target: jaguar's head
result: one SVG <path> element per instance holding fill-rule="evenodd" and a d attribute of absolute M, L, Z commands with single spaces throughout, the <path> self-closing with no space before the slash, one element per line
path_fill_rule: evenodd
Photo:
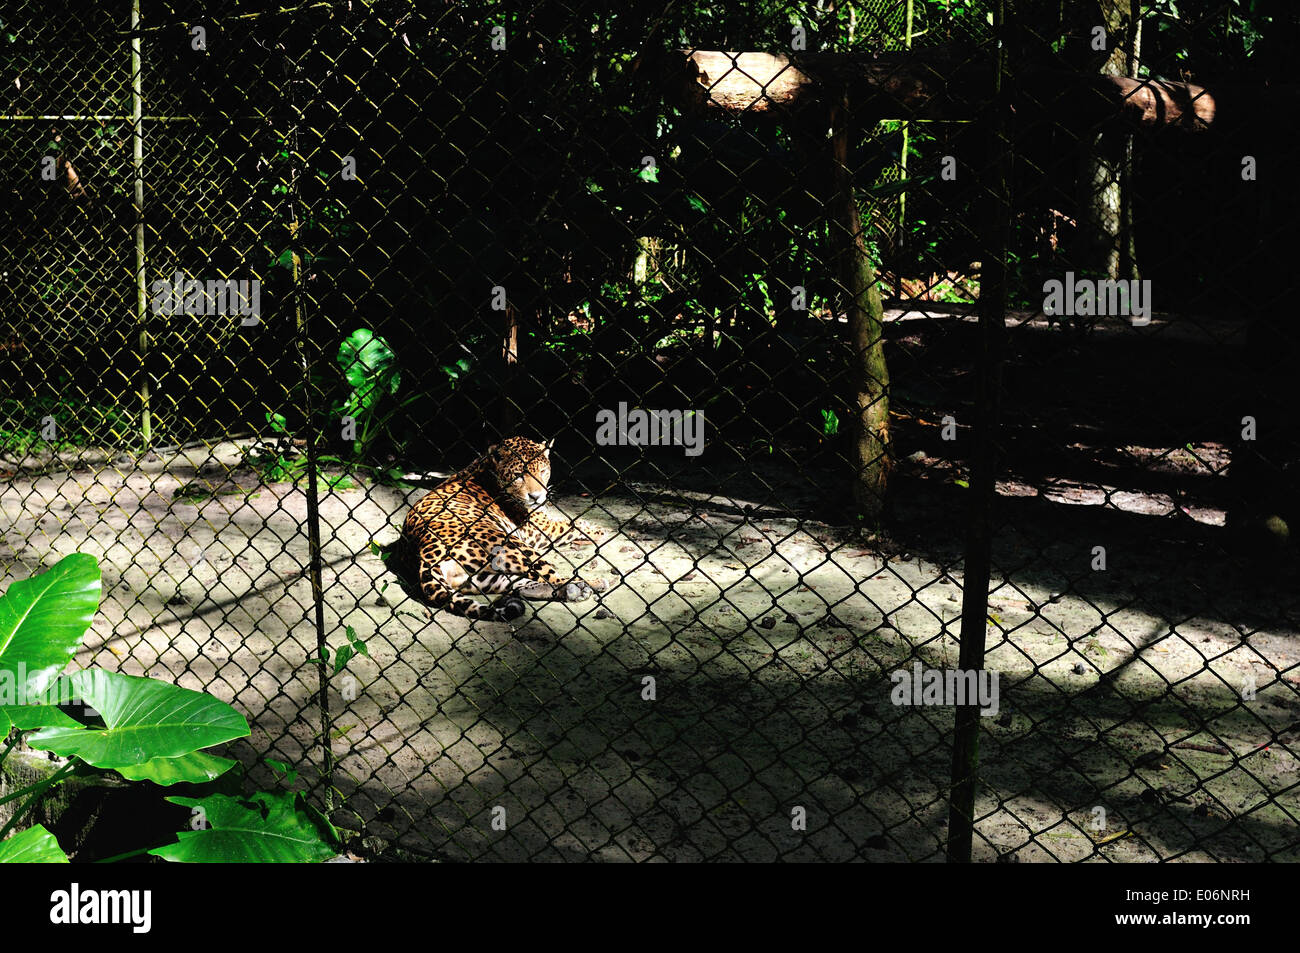
<path fill-rule="evenodd" d="M 549 452 L 553 446 L 554 439 L 543 444 L 523 437 L 511 437 L 490 448 L 486 456 L 486 467 L 490 470 L 501 493 L 529 509 L 537 508 L 546 502 L 550 472 Z"/>

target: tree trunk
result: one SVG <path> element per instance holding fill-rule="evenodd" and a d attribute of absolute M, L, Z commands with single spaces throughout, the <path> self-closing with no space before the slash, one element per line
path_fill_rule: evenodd
<path fill-rule="evenodd" d="M 1140 273 L 1137 261 L 1133 209 L 1134 187 L 1134 137 L 1131 131 L 1125 131 L 1124 154 L 1122 162 L 1120 190 L 1121 194 L 1121 214 L 1119 260 L 1119 277 L 1127 279 L 1140 280 Z M 1141 0 L 1130 0 L 1130 11 L 1127 23 L 1126 52 L 1126 71 L 1129 78 L 1136 79 L 1141 55 Z"/>
<path fill-rule="evenodd" d="M 1075 264 L 1088 274 L 1098 274 L 1114 279 L 1119 278 L 1121 237 L 1124 232 L 1121 187 L 1126 155 L 1126 138 L 1118 140 L 1113 132 L 1104 130 L 1083 139 L 1082 169 L 1079 185 L 1081 189 L 1079 221 L 1081 248 Z M 1100 0 L 1101 25 L 1105 27 L 1108 55 L 1098 71 L 1104 76 L 1125 76 L 1128 72 L 1127 42 L 1130 0 Z"/>
<path fill-rule="evenodd" d="M 837 246 L 837 257 L 848 319 L 848 340 L 851 348 L 848 405 L 853 411 L 851 460 L 853 468 L 852 489 L 857 517 L 871 530 L 878 528 L 882 518 L 889 466 L 888 396 L 889 378 L 884 354 L 883 309 L 875 272 L 870 260 L 848 162 L 851 138 L 851 120 L 847 102 L 832 111 L 832 153 L 835 187 L 832 199 L 831 242 Z"/>
<path fill-rule="evenodd" d="M 634 284 L 641 286 L 651 281 L 658 275 L 662 273 L 661 259 L 663 242 L 658 237 L 641 236 L 636 239 L 636 250 L 631 271 L 631 278 Z"/>

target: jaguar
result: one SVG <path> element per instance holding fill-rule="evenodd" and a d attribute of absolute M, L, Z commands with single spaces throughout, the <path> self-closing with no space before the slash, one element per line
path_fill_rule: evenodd
<path fill-rule="evenodd" d="M 472 619 L 509 623 L 525 613 L 524 599 L 581 602 L 606 586 L 600 579 L 591 584 L 578 577 L 568 579 L 544 558 L 547 550 L 583 538 L 598 543 L 602 532 L 587 520 L 556 520 L 545 512 L 550 478 L 550 453 L 555 440 L 542 443 L 523 437 L 512 437 L 499 443 L 416 502 L 405 517 L 399 540 L 387 551 L 386 562 L 408 593 L 424 604 L 430 617 L 435 608 Z M 486 603 L 473 598 L 472 592 L 503 597 Z"/>

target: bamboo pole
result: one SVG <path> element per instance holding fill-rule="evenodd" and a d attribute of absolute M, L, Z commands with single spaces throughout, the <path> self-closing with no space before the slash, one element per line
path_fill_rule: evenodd
<path fill-rule="evenodd" d="M 148 302 L 146 280 L 146 247 L 144 205 L 143 153 L 142 41 L 139 31 L 141 15 L 141 0 L 133 0 L 131 17 L 132 31 L 131 47 L 132 65 L 132 125 L 135 231 L 135 264 L 137 297 L 136 312 L 138 335 L 138 350 L 140 362 L 139 392 L 141 415 L 141 432 L 145 453 L 152 447 L 152 428 L 151 399 L 147 362 L 149 346 L 148 315 Z"/>
<path fill-rule="evenodd" d="M 903 254 L 906 244 L 906 215 L 907 191 L 903 190 L 898 197 L 897 219 L 893 252 L 894 260 L 895 296 L 899 299 L 903 298 L 902 278 Z M 902 122 L 902 133 L 900 157 L 900 181 L 906 182 L 908 178 L 908 154 L 910 135 L 910 122 L 905 118 Z M 904 48 L 910 51 L 912 46 L 913 22 L 913 0 L 906 0 Z"/>

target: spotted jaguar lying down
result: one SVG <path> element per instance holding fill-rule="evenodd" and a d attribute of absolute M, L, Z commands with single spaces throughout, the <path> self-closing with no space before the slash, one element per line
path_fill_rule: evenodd
<path fill-rule="evenodd" d="M 523 599 L 577 602 L 591 598 L 593 586 L 580 578 L 566 579 L 542 555 L 554 546 L 582 536 L 597 543 L 601 531 L 586 521 L 553 520 L 544 513 L 550 470 L 549 453 L 554 441 L 543 444 L 517 436 L 497 444 L 469 466 L 443 482 L 415 504 L 406 517 L 400 538 L 391 548 L 386 563 L 403 581 L 406 591 L 432 609 L 443 609 L 473 619 L 510 622 L 525 613 Z M 483 603 L 466 594 L 473 591 L 504 596 L 492 603 Z M 596 581 L 595 589 L 604 589 L 604 582 Z"/>

